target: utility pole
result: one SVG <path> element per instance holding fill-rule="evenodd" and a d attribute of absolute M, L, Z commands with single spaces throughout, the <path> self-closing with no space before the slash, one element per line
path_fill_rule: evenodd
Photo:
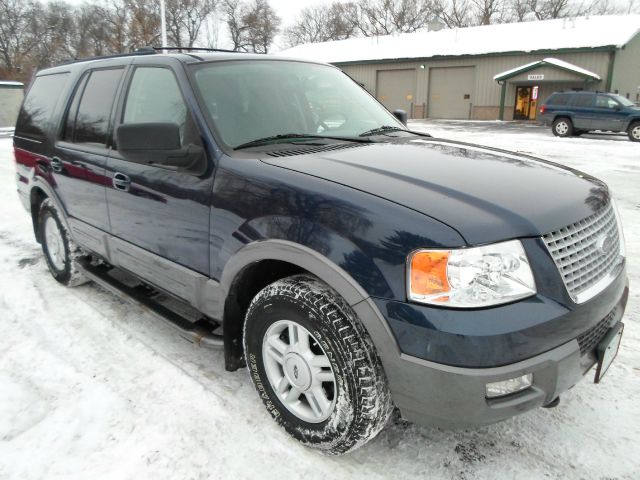
<path fill-rule="evenodd" d="M 161 18 L 161 33 L 162 47 L 167 47 L 167 38 L 166 21 L 166 17 L 165 0 L 160 0 Z M 166 53 L 166 50 L 163 50 L 163 53 Z"/>

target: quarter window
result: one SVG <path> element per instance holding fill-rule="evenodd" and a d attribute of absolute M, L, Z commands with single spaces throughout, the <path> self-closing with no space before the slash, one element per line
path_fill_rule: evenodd
<path fill-rule="evenodd" d="M 28 91 L 18 118 L 16 126 L 16 135 L 34 139 L 39 141 L 43 140 L 49 127 L 49 125 L 56 102 L 60 93 L 64 91 L 65 86 L 68 79 L 68 73 L 62 73 L 37 77 Z"/>

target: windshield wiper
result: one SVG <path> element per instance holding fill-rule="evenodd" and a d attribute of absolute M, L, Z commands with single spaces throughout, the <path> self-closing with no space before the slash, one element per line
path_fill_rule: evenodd
<path fill-rule="evenodd" d="M 326 139 L 346 141 L 362 143 L 371 143 L 372 140 L 352 137 L 330 136 L 311 134 L 291 133 L 287 133 L 256 139 L 234 147 L 234 150 L 237 150 L 256 146 L 267 145 L 271 143 L 278 143 L 278 140 L 285 140 L 309 138 L 314 139 Z"/>
<path fill-rule="evenodd" d="M 364 132 L 359 135 L 361 137 L 365 137 L 374 135 L 379 134 L 383 134 L 388 132 L 397 131 L 409 131 L 399 127 L 387 125 L 383 125 L 383 126 L 372 129 Z"/>

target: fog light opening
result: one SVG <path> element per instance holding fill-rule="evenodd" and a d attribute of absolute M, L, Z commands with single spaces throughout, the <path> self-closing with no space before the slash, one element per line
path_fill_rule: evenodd
<path fill-rule="evenodd" d="M 532 386 L 532 374 L 527 374 L 525 375 L 505 380 L 486 384 L 486 398 L 495 398 L 504 396 L 519 392 Z"/>

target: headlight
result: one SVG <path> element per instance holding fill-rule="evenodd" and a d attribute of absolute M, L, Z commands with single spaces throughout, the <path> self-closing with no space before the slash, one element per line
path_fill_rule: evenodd
<path fill-rule="evenodd" d="M 474 308 L 502 304 L 530 296 L 536 293 L 535 283 L 527 257 L 520 241 L 514 240 L 485 246 L 450 250 L 417 250 L 409 256 L 408 293 L 410 299 L 417 302 L 456 308 Z"/>

